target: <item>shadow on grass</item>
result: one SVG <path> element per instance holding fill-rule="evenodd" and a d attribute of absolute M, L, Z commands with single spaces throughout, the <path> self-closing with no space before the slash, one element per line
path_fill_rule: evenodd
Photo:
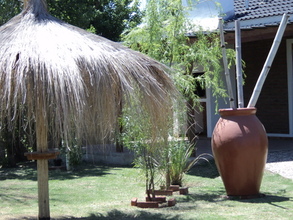
<path fill-rule="evenodd" d="M 230 201 L 242 203 L 259 203 L 268 204 L 281 209 L 288 210 L 288 208 L 281 205 L 281 202 L 285 202 L 293 199 L 292 198 L 280 196 L 270 195 L 261 198 L 253 199 L 234 200 L 230 200 L 225 197 L 225 191 L 213 191 L 209 193 L 197 194 L 191 194 L 181 198 L 176 198 L 178 203 L 182 203 L 183 205 L 179 207 L 175 206 L 170 209 L 170 214 L 173 209 L 178 209 L 181 211 L 186 211 L 194 209 L 194 202 L 201 201 L 217 203 L 221 203 L 226 201 Z M 132 213 L 129 213 L 114 209 L 109 212 L 105 214 L 97 213 L 93 213 L 86 217 L 61 216 L 59 217 L 51 218 L 51 220 L 66 220 L 70 219 L 75 220 L 163 220 L 167 219 L 172 220 L 179 220 L 181 219 L 180 215 L 170 215 L 162 213 L 153 212 L 154 209 L 149 209 L 147 211 L 140 209 Z M 35 220 L 35 217 L 21 217 L 17 220 Z M 16 218 L 12 218 L 8 220 L 16 220 Z M 227 208 L 232 205 L 227 204 Z M 160 209 L 155 209 L 157 211 Z M 186 205 L 183 204 L 186 203 Z"/>
<path fill-rule="evenodd" d="M 226 194 L 225 190 L 219 190 L 217 191 L 210 191 L 209 193 L 205 193 L 199 194 L 201 193 L 195 194 L 190 194 L 183 197 L 176 198 L 177 202 L 180 203 L 193 203 L 198 201 L 213 202 L 233 201 L 241 203 L 252 203 L 265 204 L 265 203 L 281 207 L 280 205 L 276 205 L 273 203 L 277 203 L 286 202 L 292 200 L 293 200 L 293 198 L 288 197 L 284 196 L 280 196 L 268 194 L 264 194 L 264 196 L 262 197 L 250 199 L 229 199 L 226 195 Z"/>
<path fill-rule="evenodd" d="M 179 215 L 173 216 L 168 215 L 160 213 L 153 213 L 150 209 L 149 213 L 148 211 L 139 211 L 132 214 L 126 213 L 119 210 L 113 210 L 105 214 L 97 213 L 93 213 L 89 215 L 91 216 L 85 217 L 63 216 L 55 218 L 51 218 L 51 220 L 70 220 L 68 219 L 77 220 L 167 220 L 165 219 L 172 220 L 179 220 L 181 219 Z M 36 220 L 36 218 L 34 217 L 25 217 L 21 218 L 16 218 L 19 220 Z M 8 220 L 17 220 L 13 218 L 12 218 Z"/>
<path fill-rule="evenodd" d="M 3 191 L 3 193 L 0 193 L 1 202 L 9 203 L 15 205 L 15 206 L 20 204 L 22 205 L 26 205 L 28 204 L 27 200 L 33 201 L 33 200 L 37 201 L 37 194 L 33 195 L 29 195 L 16 193 L 10 193 L 9 194 L 10 190 L 9 186 L 5 187 L 1 186 L 1 191 Z M 24 189 L 18 188 L 14 188 L 14 191 L 20 191 Z M 1 220 L 1 215 L 0 218 Z M 6 193 L 7 192 L 9 193 Z"/>
<path fill-rule="evenodd" d="M 283 196 L 279 196 L 267 194 L 265 194 L 265 196 L 260 198 L 250 199 L 236 200 L 236 201 L 244 203 L 254 203 L 259 204 L 264 203 L 262 204 L 266 203 L 273 206 L 284 209 L 289 209 L 280 205 L 281 202 L 286 202 L 292 200 L 293 200 L 293 198 Z M 280 204 L 275 204 L 275 203 L 279 203 Z"/>
<path fill-rule="evenodd" d="M 215 191 L 210 191 L 207 193 L 203 193 L 189 194 L 183 197 L 180 197 L 176 198 L 176 201 L 179 203 L 193 203 L 199 201 L 212 202 L 216 202 L 225 201 L 225 199 L 223 195 L 225 195 L 225 191 L 223 190 L 219 190 Z"/>
<path fill-rule="evenodd" d="M 60 180 L 64 180 L 80 178 L 84 177 L 97 176 L 101 176 L 105 175 L 110 174 L 109 170 L 117 169 L 121 169 L 116 167 L 98 166 L 90 164 L 83 164 L 75 167 L 72 171 L 60 170 L 50 170 L 49 173 L 49 179 Z M 3 180 L 11 179 L 28 180 L 37 181 L 37 167 L 36 162 L 27 162 L 15 168 L 1 168 L 0 171 L 0 181 Z"/>
<path fill-rule="evenodd" d="M 101 214 L 90 214 L 92 215 L 86 218 L 81 218 L 79 219 L 90 220 L 132 220 L 136 219 L 135 220 L 141 219 L 139 220 L 167 220 L 165 219 L 174 220 L 180 220 L 180 218 L 177 214 L 177 216 L 172 216 L 172 217 L 168 215 L 160 213 L 156 213 L 144 211 L 139 211 L 134 214 L 129 214 L 122 212 L 118 210 L 112 210 L 105 215 Z"/>
<path fill-rule="evenodd" d="M 215 178 L 219 177 L 219 173 L 216 166 L 215 162 L 212 158 L 212 160 L 204 161 L 206 160 L 201 160 L 201 162 L 195 165 L 188 173 L 190 175 L 192 175 L 201 177 L 206 178 Z"/>
<path fill-rule="evenodd" d="M 14 179 L 25 180 L 29 180 L 36 181 L 37 179 L 36 167 L 36 163 L 34 162 L 28 162 L 18 165 L 17 167 L 11 168 L 0 168 L 0 180 Z"/>

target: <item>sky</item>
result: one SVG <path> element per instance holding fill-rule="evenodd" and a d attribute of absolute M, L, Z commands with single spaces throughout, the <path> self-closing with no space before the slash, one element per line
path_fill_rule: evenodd
<path fill-rule="evenodd" d="M 233 11 L 233 0 L 216 0 L 217 2 L 221 4 L 219 8 L 213 1 L 205 1 L 201 3 L 198 4 L 195 9 L 190 12 L 190 16 L 189 16 L 195 23 L 201 25 L 204 29 L 208 29 L 212 30 L 217 29 L 219 20 L 218 18 L 220 14 L 221 14 Z"/>
<path fill-rule="evenodd" d="M 196 8 L 191 11 L 190 10 L 189 16 L 195 23 L 200 25 L 201 26 L 205 29 L 207 29 L 212 30 L 217 28 L 218 24 L 218 17 L 220 13 L 225 13 L 233 11 L 233 0 L 214 0 L 222 5 L 219 9 L 213 1 L 204 1 L 196 6 Z M 145 7 L 146 1 L 147 0 L 141 0 L 141 8 Z M 183 0 L 184 3 L 187 0 Z"/>

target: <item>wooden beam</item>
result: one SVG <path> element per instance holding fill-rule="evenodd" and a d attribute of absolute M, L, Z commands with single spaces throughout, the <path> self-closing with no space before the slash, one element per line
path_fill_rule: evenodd
<path fill-rule="evenodd" d="M 45 160 L 51 159 L 55 159 L 60 153 L 60 151 L 49 151 L 45 152 L 29 152 L 24 154 L 27 158 L 29 160 L 34 160 L 47 159 Z"/>
<path fill-rule="evenodd" d="M 273 40 L 277 32 L 278 28 L 278 26 L 269 26 L 271 27 L 259 28 L 255 28 L 247 30 L 243 29 L 241 31 L 241 39 L 242 43 L 250 42 L 255 41 L 266 40 L 271 39 Z M 235 33 L 234 31 L 232 32 L 226 32 L 225 35 L 225 39 L 228 44 L 234 44 L 235 38 Z M 284 37 L 288 37 L 293 36 L 293 26 L 292 24 L 288 24 L 285 32 L 283 36 Z"/>
<path fill-rule="evenodd" d="M 38 189 L 38 194 L 39 216 L 39 220 L 49 220 L 50 218 L 49 199 L 49 195 L 48 172 L 48 159 L 38 159 L 37 162 Z M 48 133 L 48 125 L 47 118 L 43 103 L 43 94 L 42 92 L 39 94 L 39 98 L 36 115 L 36 135 L 37 151 L 41 153 L 43 152 L 47 152 L 48 150 L 48 141 L 47 137 Z"/>
<path fill-rule="evenodd" d="M 48 174 L 48 160 L 37 160 L 37 165 L 38 185 L 38 196 L 39 216 L 39 220 L 49 220 L 50 218 L 49 198 L 49 193 Z"/>
<path fill-rule="evenodd" d="M 49 194 L 48 159 L 55 159 L 60 152 L 58 151 L 48 151 L 48 123 L 45 111 L 43 107 L 43 97 L 39 97 L 38 108 L 36 119 L 36 134 L 37 148 L 37 152 L 33 152 L 25 153 L 25 156 L 30 160 L 37 160 L 37 168 L 38 190 L 38 196 L 39 216 L 38 220 L 50 220 Z"/>

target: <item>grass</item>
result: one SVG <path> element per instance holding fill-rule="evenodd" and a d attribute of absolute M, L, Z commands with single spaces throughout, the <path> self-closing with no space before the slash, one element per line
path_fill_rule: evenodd
<path fill-rule="evenodd" d="M 176 206 L 156 209 L 141 209 L 130 206 L 130 202 L 133 197 L 138 197 L 141 201 L 145 195 L 144 180 L 140 169 L 130 168 L 84 165 L 77 167 L 73 172 L 59 171 L 50 171 L 50 204 L 51 218 L 60 220 L 65 219 L 82 219 L 86 220 L 97 219 L 106 220 L 125 219 L 176 220 L 213 219 L 279 219 L 292 219 L 293 207 L 293 181 L 269 172 L 265 172 L 261 189 L 266 196 L 258 199 L 240 200 L 228 200 L 224 198 L 225 192 L 222 182 L 213 163 L 206 163 L 195 166 L 185 177 L 185 185 L 189 186 L 189 195 L 175 195 L 177 202 Z M 14 169 L 0 169 L 0 219 L 36 219 L 38 214 L 36 170 L 34 163 L 29 163 Z"/>

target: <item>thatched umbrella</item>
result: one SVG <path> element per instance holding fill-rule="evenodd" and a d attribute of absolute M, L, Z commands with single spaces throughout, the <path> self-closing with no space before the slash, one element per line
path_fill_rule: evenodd
<path fill-rule="evenodd" d="M 37 152 L 29 155 L 31 159 L 37 159 L 38 173 L 39 219 L 50 219 L 48 188 L 48 158 L 54 157 L 48 150 L 48 135 L 59 141 L 59 137 L 67 144 L 73 139 L 93 141 L 97 138 L 102 139 L 115 129 L 117 116 L 120 111 L 121 103 L 134 99 L 140 101 L 140 107 L 149 113 L 154 125 L 154 129 L 159 129 L 166 123 L 167 117 L 171 115 L 171 107 L 173 98 L 178 94 L 163 65 L 137 52 L 131 50 L 123 46 L 63 22 L 53 17 L 48 13 L 45 0 L 24 0 L 24 10 L 0 28 L 0 122 L 3 126 L 6 121 L 13 131 L 17 118 L 21 118 L 21 126 L 29 126 L 34 127 L 37 146 Z"/>

